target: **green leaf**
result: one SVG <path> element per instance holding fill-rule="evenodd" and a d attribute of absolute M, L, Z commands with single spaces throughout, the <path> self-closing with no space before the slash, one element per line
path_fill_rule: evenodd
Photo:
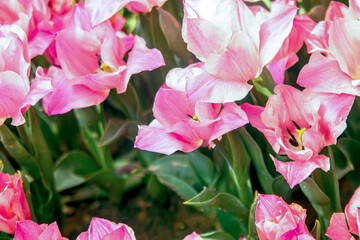
<path fill-rule="evenodd" d="M 193 197 L 198 194 L 198 192 L 186 182 L 183 180 L 172 175 L 162 174 L 161 176 L 157 176 L 159 181 L 170 188 L 171 189 L 175 192 L 183 199 L 189 199 Z"/>
<path fill-rule="evenodd" d="M 125 136 L 129 138 L 135 138 L 137 131 L 137 123 L 133 121 L 122 120 L 118 119 L 110 119 L 107 124 L 105 128 L 104 133 L 101 138 L 99 144 L 100 147 L 108 145 L 114 142 L 120 138 L 120 137 Z"/>
<path fill-rule="evenodd" d="M 205 240 L 235 240 L 235 238 L 229 234 L 225 232 L 212 232 L 208 233 L 200 234 L 201 237 Z"/>
<path fill-rule="evenodd" d="M 254 88 L 251 92 L 254 99 L 253 99 L 256 104 L 256 105 L 265 106 L 268 98 L 272 95 L 274 94 L 274 89 L 275 85 L 276 85 L 272 76 L 268 69 L 264 67 L 260 77 L 252 79 L 252 82 L 254 86 Z"/>
<path fill-rule="evenodd" d="M 213 185 L 215 180 L 216 180 L 216 169 L 214 164 L 212 160 L 205 155 L 201 153 L 198 151 L 193 151 L 195 152 L 188 153 L 187 156 L 189 157 L 191 165 L 196 175 L 200 180 L 203 185 L 208 186 L 208 187 Z"/>
<path fill-rule="evenodd" d="M 196 207 L 215 207 L 224 211 L 230 213 L 235 216 L 241 221 L 248 219 L 249 211 L 236 197 L 230 194 L 226 193 L 222 193 L 216 194 L 210 191 L 209 189 L 205 188 L 201 193 L 189 200 L 183 204 L 190 205 Z"/>
<path fill-rule="evenodd" d="M 322 235 L 321 233 L 321 229 L 320 222 L 317 220 L 316 219 L 313 229 L 312 228 L 311 233 L 316 240 L 320 240 Z"/>
<path fill-rule="evenodd" d="M 272 194 L 273 192 L 273 186 L 272 186 L 274 179 L 267 169 L 263 155 L 261 149 L 257 143 L 246 130 L 243 126 L 242 128 L 239 129 L 239 136 L 242 140 L 242 143 L 246 149 L 246 150 L 251 158 L 253 164 L 257 173 L 258 178 L 262 187 L 267 194 Z"/>
<path fill-rule="evenodd" d="M 79 151 L 72 151 L 66 153 L 59 158 L 55 167 L 55 179 L 56 187 L 57 191 L 62 191 L 79 185 L 85 182 L 87 178 L 96 172 L 99 168 L 95 163 L 93 159 L 87 154 L 83 152 Z"/>
<path fill-rule="evenodd" d="M 257 203 L 258 197 L 258 192 L 256 192 L 255 195 L 254 200 L 251 206 L 250 210 L 249 223 L 248 225 L 249 233 L 247 237 L 248 240 L 255 240 L 259 239 L 258 236 L 255 223 L 255 215 Z"/>
<path fill-rule="evenodd" d="M 159 15 L 159 23 L 162 31 L 165 37 L 170 50 L 176 54 L 182 61 L 185 64 L 189 64 L 189 62 L 192 58 L 192 55 L 187 49 L 186 43 L 184 42 L 182 37 L 181 34 L 181 26 L 179 22 L 177 20 L 171 13 L 161 8 L 158 9 Z"/>
<path fill-rule="evenodd" d="M 272 183 L 273 193 L 277 195 L 282 197 L 285 201 L 291 201 L 292 194 L 292 190 L 286 180 L 282 175 L 280 175 L 276 177 Z"/>
<path fill-rule="evenodd" d="M 342 179 L 345 175 L 354 170 L 354 165 L 353 167 L 352 159 L 355 161 L 357 160 L 355 158 L 351 158 L 349 155 L 352 155 L 352 153 L 347 151 L 348 146 L 351 146 L 351 139 L 345 139 L 343 138 L 338 141 L 337 145 L 333 145 L 331 146 L 334 157 L 335 167 L 336 174 L 338 178 L 338 180 Z M 355 154 L 357 150 L 359 150 L 360 149 L 355 149 Z"/>
<path fill-rule="evenodd" d="M 2 151 L 0 151 L 0 172 L 9 173 L 9 174 L 13 174 L 15 173 L 15 169 L 12 166 L 8 159 Z"/>
<path fill-rule="evenodd" d="M 308 199 L 318 214 L 321 224 L 323 233 L 324 232 L 325 232 L 329 224 L 332 213 L 333 213 L 331 205 L 331 201 L 329 197 L 321 190 L 314 180 L 309 177 L 303 181 L 300 185 L 301 190 Z"/>
<path fill-rule="evenodd" d="M 336 146 L 337 146 L 345 157 L 346 162 L 350 161 L 352 164 L 354 171 L 350 172 L 347 174 L 347 178 L 355 183 L 359 184 L 360 182 L 360 175 L 358 174 L 360 170 L 360 158 L 359 160 L 360 152 L 360 142 L 353 139 L 345 138 L 339 140 Z"/>

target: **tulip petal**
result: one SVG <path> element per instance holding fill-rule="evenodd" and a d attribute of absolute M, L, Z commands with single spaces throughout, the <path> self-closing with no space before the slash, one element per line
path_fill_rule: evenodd
<path fill-rule="evenodd" d="M 349 227 L 351 233 L 358 235 L 359 233 L 359 226 L 357 221 L 360 215 L 359 211 L 360 207 L 360 187 L 358 187 L 351 198 L 348 204 L 347 204 L 345 208 L 345 212 Z"/>
<path fill-rule="evenodd" d="M 330 162 L 328 157 L 324 155 L 319 155 L 310 159 L 306 161 L 297 161 L 283 162 L 278 160 L 271 155 L 270 156 L 274 162 L 276 169 L 286 180 L 291 188 L 292 188 L 307 178 L 315 169 L 320 168 L 324 171 L 328 171 L 330 168 Z"/>
<path fill-rule="evenodd" d="M 329 226 L 326 231 L 325 235 L 331 239 L 334 240 L 355 240 L 355 239 L 350 233 L 346 223 L 345 214 L 343 213 L 333 213 L 332 217 L 331 217 Z"/>
<path fill-rule="evenodd" d="M 352 78 L 341 70 L 337 61 L 323 56 L 318 52 L 316 52 L 311 56 L 308 64 L 303 67 L 299 74 L 297 82 L 299 85 L 307 88 L 312 91 L 317 92 L 328 92 L 340 94 L 341 93 L 345 93 L 360 96 L 360 88 L 352 86 Z"/>

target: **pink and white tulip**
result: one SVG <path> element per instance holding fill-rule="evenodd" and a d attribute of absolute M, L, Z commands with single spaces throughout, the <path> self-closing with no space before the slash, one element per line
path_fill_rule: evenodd
<path fill-rule="evenodd" d="M 360 187 L 358 187 L 351 198 L 349 202 L 345 208 L 345 213 L 334 213 L 331 218 L 329 226 L 325 234 L 328 237 L 333 240 L 356 240 L 350 233 L 360 236 Z"/>
<path fill-rule="evenodd" d="M 74 8 L 71 18 L 66 28 L 58 33 L 56 39 L 56 59 L 63 70 L 53 67 L 49 69 L 48 74 L 44 74 L 42 70 L 37 75 L 37 79 L 52 79 L 52 83 L 55 91 L 48 95 L 44 103 L 44 107 L 48 114 L 59 114 L 67 112 L 74 108 L 81 108 L 98 104 L 104 100 L 109 93 L 110 89 L 117 88 L 118 93 L 125 92 L 129 81 L 132 74 L 150 70 L 157 68 L 165 64 L 161 53 L 155 49 L 148 49 L 143 39 L 137 36 L 130 35 L 128 36 L 121 32 L 115 31 L 109 20 L 93 28 L 90 21 L 90 16 L 81 3 L 78 3 Z M 65 98 L 62 96 L 70 96 L 73 92 L 79 90 L 81 94 L 77 96 L 69 98 Z M 123 59 L 125 55 L 131 49 L 128 56 L 127 64 Z"/>
<path fill-rule="evenodd" d="M 0 231 L 5 232 L 11 234 L 15 234 L 16 224 L 19 220 L 20 221 L 31 219 L 30 211 L 24 192 L 21 178 L 19 174 L 11 175 L 4 173 L 0 173 Z"/>
<path fill-rule="evenodd" d="M 53 223 L 49 225 L 45 224 L 40 225 L 30 220 L 25 220 L 27 221 L 21 221 L 16 223 L 16 230 L 14 238 L 14 240 L 46 240 L 50 239 L 53 240 L 69 240 L 66 238 L 61 236 L 61 234 L 56 222 L 53 222 Z"/>
<path fill-rule="evenodd" d="M 93 217 L 91 221 L 89 226 L 88 231 L 81 233 L 77 238 L 77 240 L 109 240 L 113 239 L 122 240 L 136 240 L 134 232 L 130 227 L 124 224 L 120 223 L 117 224 L 111 221 L 105 219 L 94 217 Z"/>
<path fill-rule="evenodd" d="M 220 139 L 222 135 L 244 125 L 248 122 L 245 112 L 235 103 L 228 103 L 222 104 L 198 102 L 193 101 L 187 97 L 186 86 L 186 79 L 194 73 L 188 69 L 174 69 L 167 74 L 166 83 L 159 90 L 156 95 L 153 110 L 155 120 L 152 121 L 149 126 L 139 126 L 139 131 L 135 143 L 135 147 L 145 150 L 167 154 L 169 155 L 178 150 L 185 152 L 190 152 L 200 147 L 214 147 L 213 140 Z"/>
<path fill-rule="evenodd" d="M 203 238 L 202 238 L 195 232 L 193 232 L 193 233 L 185 237 L 183 240 L 203 240 Z"/>
<path fill-rule="evenodd" d="M 285 40 L 289 35 L 292 29 L 293 23 L 297 10 L 296 6 L 281 4 L 273 4 L 272 10 L 264 20 L 255 16 L 243 1 L 229 0 L 203 0 L 199 1 L 191 0 L 184 0 L 184 15 L 182 31 L 183 39 L 187 42 L 189 51 L 193 52 L 197 58 L 204 62 L 204 68 L 214 83 L 213 85 L 221 85 L 228 89 L 237 89 L 242 88 L 248 91 L 252 88 L 247 81 L 259 76 L 264 66 L 270 63 L 278 53 Z M 203 91 L 201 86 L 208 88 L 208 83 L 207 78 L 201 77 L 195 81 L 197 86 L 193 86 L 189 83 L 188 89 Z M 213 95 L 204 95 L 200 97 L 189 97 L 196 101 L 211 102 L 215 102 L 220 103 L 218 98 Z M 237 96 L 231 94 L 220 97 L 224 102 L 230 102 L 243 99 L 245 90 Z"/>
<path fill-rule="evenodd" d="M 0 54 L 2 57 L 0 60 L 0 89 L 1 93 L 0 104 L 0 125 L 8 118 L 12 118 L 12 124 L 17 126 L 23 124 L 25 121 L 23 115 L 30 106 L 34 105 L 44 96 L 52 90 L 51 82 L 38 79 L 32 81 L 31 86 L 28 77 L 30 73 L 30 64 L 28 54 L 27 38 L 24 32 L 20 28 L 15 25 L 2 25 L 0 28 Z"/>
<path fill-rule="evenodd" d="M 276 95 L 270 96 L 265 108 L 248 104 L 242 105 L 242 109 L 246 112 L 252 126 L 256 128 L 264 134 L 274 151 L 278 154 L 286 154 L 292 161 L 286 162 L 278 161 L 275 157 L 271 156 L 278 172 L 282 174 L 292 188 L 310 175 L 316 168 L 320 168 L 327 172 L 330 168 L 329 159 L 326 155 L 318 155 L 322 148 L 336 143 L 338 136 L 346 129 L 346 119 L 354 100 L 354 96 L 343 94 L 339 95 L 335 94 L 319 94 L 311 92 L 307 90 L 301 91 L 290 86 L 282 85 L 277 85 L 275 88 Z"/>
<path fill-rule="evenodd" d="M 139 13 L 150 12 L 152 8 L 156 6 L 160 7 L 167 1 L 165 0 L 109 0 L 87 0 L 85 4 L 86 9 L 88 10 L 91 16 L 91 20 L 93 27 L 109 19 L 118 12 L 121 8 L 127 7 L 131 12 Z"/>
<path fill-rule="evenodd" d="M 306 210 L 299 205 L 294 203 L 288 205 L 282 198 L 275 195 L 258 194 L 258 200 L 255 215 L 255 222 L 258 234 L 260 240 L 281 240 L 294 239 L 313 240 L 314 238 L 308 230 L 305 223 L 306 214 Z"/>

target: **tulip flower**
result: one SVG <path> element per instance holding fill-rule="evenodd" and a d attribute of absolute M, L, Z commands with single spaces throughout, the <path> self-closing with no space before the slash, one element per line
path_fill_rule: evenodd
<path fill-rule="evenodd" d="M 74 108 L 82 108 L 98 104 L 106 99 L 111 88 L 117 88 L 118 93 L 125 92 L 129 81 L 132 74 L 154 69 L 165 64 L 161 54 L 158 50 L 147 48 L 143 39 L 137 36 L 130 35 L 128 36 L 121 32 L 115 31 L 109 20 L 93 28 L 90 22 L 90 18 L 82 3 L 78 3 L 74 8 L 71 18 L 66 28 L 58 33 L 56 39 L 56 56 L 61 68 L 51 67 L 47 73 L 40 69 L 36 79 L 50 79 L 55 90 L 47 96 L 44 105 L 45 110 L 49 115 L 65 113 Z M 127 63 L 122 59 L 129 50 Z M 74 91 L 80 91 L 76 96 L 70 97 Z"/>
<path fill-rule="evenodd" d="M 185 237 L 183 240 L 203 240 L 203 238 L 202 238 L 195 232 L 193 232 L 193 233 Z"/>
<path fill-rule="evenodd" d="M 53 223 L 49 225 L 45 224 L 38 225 L 38 224 L 30 220 L 25 220 L 27 221 L 21 221 L 16 223 L 16 230 L 14 238 L 14 240 L 43 240 L 47 239 L 56 240 L 69 240 L 66 238 L 61 236 L 61 234 L 56 222 L 53 222 Z"/>
<path fill-rule="evenodd" d="M 182 30 L 182 34 L 185 41 L 188 45 L 188 50 L 195 54 L 198 59 L 205 63 L 204 67 L 207 73 L 211 76 L 209 80 L 201 75 L 196 81 L 196 85 L 188 84 L 187 88 L 189 92 L 199 91 L 213 93 L 199 97 L 188 96 L 193 100 L 198 101 L 217 103 L 230 102 L 242 99 L 252 87 L 246 82 L 259 76 L 264 66 L 270 63 L 278 53 L 285 40 L 289 35 L 292 29 L 293 23 L 297 10 L 296 6 L 281 4 L 273 4 L 271 11 L 265 21 L 257 18 L 245 4 L 243 1 L 231 0 L 202 0 L 198 1 L 192 0 L 184 0 L 184 16 Z M 237 89 L 244 89 L 238 93 Z M 228 91 L 222 91 L 223 87 Z M 220 97 L 215 97 L 218 95 L 223 95 Z M 218 102 L 221 98 L 222 102 Z"/>
<path fill-rule="evenodd" d="M 93 217 L 91 221 L 89 226 L 88 231 L 81 233 L 77 238 L 77 240 L 108 240 L 112 239 L 123 240 L 136 240 L 134 232 L 130 227 L 126 225 L 121 223 L 117 224 L 108 220 L 100 218 L 94 217 Z"/>
<path fill-rule="evenodd" d="M 87 0 L 85 4 L 86 9 L 90 12 L 92 25 L 95 26 L 109 19 L 121 9 L 127 7 L 131 11 L 138 13 L 150 12 L 153 7 L 156 6 L 160 7 L 167 1 L 165 0 L 108 0 Z"/>
<path fill-rule="evenodd" d="M 325 234 L 328 237 L 333 240 L 356 240 L 350 233 L 360 236 L 360 221 L 359 223 L 360 215 L 360 187 L 358 187 L 351 198 L 349 202 L 345 208 L 345 213 L 334 213 L 331 218 L 329 226 Z M 345 223 L 347 218 L 347 224 Z M 346 215 L 346 219 L 345 219 L 345 215 Z"/>
<path fill-rule="evenodd" d="M 320 168 L 327 172 L 330 168 L 328 157 L 319 153 L 323 147 L 335 144 L 339 135 L 345 130 L 347 116 L 350 110 L 354 100 L 354 96 L 343 94 L 339 95 L 335 94 L 319 94 L 311 92 L 307 90 L 301 91 L 290 86 L 282 85 L 277 85 L 274 90 L 277 95 L 270 96 L 265 108 L 248 104 L 242 105 L 242 109 L 246 112 L 252 126 L 256 128 L 264 134 L 274 151 L 278 154 L 286 154 L 292 161 L 286 162 L 278 161 L 275 157 L 271 156 L 276 168 L 284 177 L 292 188 L 311 174 L 316 168 Z"/>
<path fill-rule="evenodd" d="M 140 125 L 138 135 L 135 142 L 135 147 L 145 150 L 167 154 L 169 155 L 178 150 L 185 152 L 190 152 L 200 147 L 215 147 L 213 140 L 220 139 L 222 135 L 244 125 L 248 122 L 246 115 L 236 103 L 216 104 L 191 101 L 188 97 L 185 89 L 186 79 L 192 74 L 188 69 L 173 69 L 167 76 L 165 84 L 160 88 L 156 95 L 154 103 L 153 111 L 155 119 L 147 126 Z"/>
<path fill-rule="evenodd" d="M 1 93 L 0 104 L 0 125 L 8 118 L 13 118 L 12 124 L 17 126 L 23 124 L 25 121 L 23 115 L 30 106 L 35 104 L 44 96 L 52 90 L 52 87 L 50 81 L 38 79 L 32 81 L 31 86 L 29 81 L 30 67 L 28 52 L 27 39 L 25 34 L 20 28 L 15 25 L 2 25 L 0 28 L 0 54 L 2 57 L 0 60 L 0 89 Z"/>
<path fill-rule="evenodd" d="M 31 219 L 30 211 L 24 192 L 21 178 L 19 174 L 11 175 L 4 173 L 0 173 L 0 231 L 5 232 L 11 234 L 15 233 L 16 226 L 16 222 Z"/>
<path fill-rule="evenodd" d="M 256 227 L 258 234 L 260 240 L 279 240 L 296 239 L 313 240 L 314 238 L 308 230 L 305 223 L 306 214 L 306 210 L 301 207 L 300 205 L 293 203 L 289 205 L 280 197 L 273 195 L 259 194 L 256 208 L 255 217 L 255 221 Z"/>

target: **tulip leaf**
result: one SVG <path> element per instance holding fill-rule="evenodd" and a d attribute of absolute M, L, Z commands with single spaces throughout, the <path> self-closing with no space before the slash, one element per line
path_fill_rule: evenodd
<path fill-rule="evenodd" d="M 171 13 L 161 8 L 158 9 L 159 15 L 159 24 L 168 44 L 170 50 L 176 54 L 182 61 L 184 64 L 188 64 L 190 59 L 192 58 L 191 54 L 187 49 L 186 45 L 182 38 L 181 33 L 181 26 L 179 22 L 177 20 Z"/>
<path fill-rule="evenodd" d="M 309 177 L 303 181 L 300 185 L 301 190 L 308 199 L 318 214 L 321 223 L 322 229 L 325 233 L 327 227 L 328 227 L 331 216 L 333 211 L 332 212 L 331 202 L 330 198 L 323 192 L 312 178 Z"/>
<path fill-rule="evenodd" d="M 80 151 L 72 151 L 66 153 L 59 158 L 55 167 L 55 173 L 54 171 L 56 187 L 57 191 L 62 191 L 79 185 L 85 182 L 88 177 L 96 172 L 99 168 L 91 157 L 85 153 Z"/>
<path fill-rule="evenodd" d="M 198 192 L 186 182 L 183 180 L 173 176 L 173 175 L 162 174 L 161 176 L 157 176 L 159 181 L 170 188 L 175 192 L 183 199 L 189 199 L 193 197 L 198 194 Z"/>
<path fill-rule="evenodd" d="M 262 187 L 267 194 L 272 194 L 273 192 L 273 183 L 274 179 L 267 169 L 263 155 L 262 151 L 258 144 L 246 130 L 243 126 L 242 128 L 239 129 L 239 136 L 242 140 L 242 143 L 246 149 L 254 165 L 259 180 Z"/>
<path fill-rule="evenodd" d="M 272 183 L 273 193 L 277 195 L 282 197 L 285 201 L 291 201 L 292 191 L 292 190 L 289 185 L 285 179 L 281 174 L 274 179 Z"/>
<path fill-rule="evenodd" d="M 9 174 L 13 174 L 15 173 L 15 169 L 12 166 L 5 154 L 1 151 L 0 152 L 0 172 L 9 173 Z"/>
<path fill-rule="evenodd" d="M 356 162 L 356 158 L 351 158 L 352 157 L 348 154 L 352 155 L 352 153 L 347 151 L 348 146 L 351 146 L 351 139 L 345 139 L 343 138 L 338 141 L 337 145 L 335 145 L 331 146 L 334 157 L 335 166 L 335 170 L 337 175 L 338 180 L 342 179 L 345 175 L 354 170 L 354 165 L 353 167 L 352 159 Z M 355 149 L 355 153 L 358 150 L 360 149 Z"/>
<path fill-rule="evenodd" d="M 311 233 L 316 240 L 320 240 L 322 235 L 321 232 L 321 226 L 319 221 L 317 220 L 316 219 L 313 229 L 312 228 Z"/>
<path fill-rule="evenodd" d="M 208 233 L 206 233 L 199 235 L 205 240 L 235 240 L 235 238 L 231 235 L 225 232 L 212 232 Z"/>
<path fill-rule="evenodd" d="M 241 221 L 243 221 L 248 218 L 249 210 L 243 205 L 239 199 L 232 195 L 227 193 L 220 193 L 216 194 L 210 191 L 209 189 L 205 188 L 201 193 L 189 200 L 183 204 L 190 205 L 196 207 L 215 207 L 224 211 L 230 213 L 235 216 Z"/>
<path fill-rule="evenodd" d="M 137 123 L 133 121 L 129 121 L 117 119 L 110 119 L 107 124 L 105 128 L 104 133 L 101 138 L 99 144 L 100 147 L 108 145 L 114 142 L 118 139 L 123 136 L 127 136 L 128 137 L 133 138 L 136 136 L 137 130 Z"/>
<path fill-rule="evenodd" d="M 202 184 L 209 187 L 209 186 L 213 185 L 216 178 L 216 169 L 212 160 L 205 155 L 201 153 L 198 151 L 193 151 L 195 152 L 188 153 L 187 156 L 189 157 L 191 165 L 196 175 L 200 180 Z"/>
<path fill-rule="evenodd" d="M 345 157 L 346 162 L 351 161 L 349 162 L 353 164 L 354 171 L 350 172 L 347 174 L 347 178 L 355 183 L 359 184 L 360 182 L 360 177 L 358 173 L 359 173 L 360 169 L 360 161 L 359 157 L 360 155 L 360 142 L 353 139 L 348 138 L 344 138 L 339 140 L 336 146 L 337 146 Z"/>
<path fill-rule="evenodd" d="M 249 221 L 248 230 L 249 228 L 249 233 L 247 237 L 247 239 L 249 239 L 254 240 L 259 239 L 258 236 L 255 223 L 255 215 L 257 203 L 258 197 L 258 192 L 256 192 L 255 195 L 254 200 L 252 204 L 250 210 Z"/>

